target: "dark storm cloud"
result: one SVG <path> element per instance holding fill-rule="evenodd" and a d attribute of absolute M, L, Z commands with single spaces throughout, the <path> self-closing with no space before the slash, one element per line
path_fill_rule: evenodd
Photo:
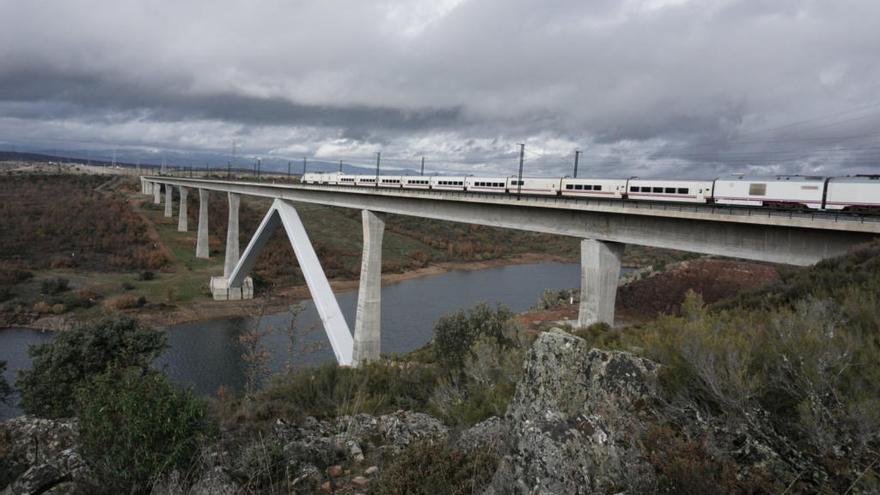
<path fill-rule="evenodd" d="M 21 118 L 55 118 L 95 112 L 100 113 L 104 110 L 145 115 L 156 121 L 171 121 L 191 119 L 213 119 L 244 124 L 271 125 L 309 125 L 358 129 L 403 129 L 415 131 L 427 128 L 448 127 L 459 122 L 459 108 L 436 109 L 432 108 L 407 109 L 361 105 L 340 106 L 299 104 L 280 97 L 257 97 L 233 93 L 221 93 L 206 95 L 191 95 L 169 92 L 159 88 L 136 87 L 106 81 L 94 76 L 67 76 L 55 74 L 42 74 L 34 70 L 24 72 L 0 75 L 0 101 L 36 104 L 20 106 L 17 111 L 6 113 Z M 59 112 L 52 116 L 45 114 L 47 107 Z"/>
<path fill-rule="evenodd" d="M 565 173 L 573 149 L 584 149 L 584 163 L 599 175 L 713 174 L 731 171 L 872 171 L 880 154 L 880 140 L 875 131 L 880 110 L 880 63 L 877 56 L 880 3 L 870 0 L 593 0 L 466 0 L 250 2 L 243 0 L 169 2 L 76 0 L 35 2 L 0 0 L 0 134 L 6 142 L 63 141 L 202 151 L 224 150 L 237 138 L 245 153 L 280 156 L 367 157 L 376 151 L 406 161 L 425 153 L 450 170 L 506 170 L 519 142 L 526 142 L 534 173 Z"/>

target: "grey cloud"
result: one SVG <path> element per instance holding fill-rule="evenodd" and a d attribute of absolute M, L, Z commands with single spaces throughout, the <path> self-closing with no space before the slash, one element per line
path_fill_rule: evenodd
<path fill-rule="evenodd" d="M 812 1 L 808 0 L 606 0 L 586 2 L 578 0 L 393 1 L 380 3 L 351 0 L 247 3 L 235 0 L 180 2 L 60 0 L 0 3 L 0 134 L 9 142 L 35 142 L 44 139 L 216 152 L 237 136 L 247 142 L 247 153 L 302 153 L 338 149 L 343 158 L 366 157 L 373 148 L 400 159 L 426 154 L 446 169 L 508 170 L 517 142 L 527 142 L 539 154 L 528 156 L 534 171 L 564 172 L 572 149 L 582 148 L 591 171 L 605 175 L 716 174 L 740 170 L 858 172 L 875 170 L 880 147 L 876 129 L 880 98 L 877 20 L 880 4 L 871 0 Z M 799 120 L 810 123 L 780 132 L 772 129 Z M 861 113 L 840 113 L 865 106 Z"/>

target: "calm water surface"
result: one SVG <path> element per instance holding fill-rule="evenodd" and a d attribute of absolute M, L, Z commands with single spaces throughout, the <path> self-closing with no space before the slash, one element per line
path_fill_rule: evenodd
<path fill-rule="evenodd" d="M 433 323 L 443 314 L 481 302 L 505 304 L 515 311 L 526 310 L 537 301 L 545 288 L 567 288 L 579 286 L 579 264 L 547 262 L 534 264 L 505 266 L 476 271 L 452 271 L 434 276 L 409 280 L 382 287 L 382 353 L 397 353 L 411 351 L 431 340 Z M 244 370 L 241 359 L 243 349 L 238 336 L 254 326 L 254 319 L 237 317 L 175 325 L 166 328 L 170 348 L 156 361 L 176 382 L 189 386 L 199 393 L 214 394 L 221 385 L 238 390 L 244 386 Z M 270 368 L 276 372 L 288 366 L 301 367 L 334 360 L 312 301 L 304 301 L 305 311 L 300 315 L 296 327 L 296 341 L 292 346 L 288 337 L 290 313 L 266 315 L 260 320 L 258 328 L 266 334 L 260 340 L 270 353 Z M 0 361 L 8 361 L 7 380 L 12 383 L 16 370 L 30 366 L 26 346 L 51 338 L 51 334 L 22 329 L 0 330 Z M 337 299 L 349 325 L 353 329 L 357 298 L 356 290 L 337 294 Z M 0 405 L 0 419 L 18 414 L 17 409 Z"/>

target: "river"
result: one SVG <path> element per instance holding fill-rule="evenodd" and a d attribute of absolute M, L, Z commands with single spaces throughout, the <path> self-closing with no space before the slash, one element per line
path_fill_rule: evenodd
<path fill-rule="evenodd" d="M 433 276 L 411 279 L 382 287 L 382 335 L 381 348 L 383 353 L 401 353 L 413 350 L 431 340 L 433 323 L 444 314 L 482 302 L 505 304 L 515 311 L 525 311 L 537 301 L 545 288 L 567 288 L 579 286 L 580 265 L 570 263 L 545 262 L 541 263 L 505 266 L 475 271 L 456 270 Z M 156 361 L 176 382 L 191 387 L 200 394 L 214 394 L 221 385 L 239 391 L 244 385 L 243 347 L 239 342 L 239 335 L 254 327 L 254 318 L 238 317 L 173 325 L 166 328 L 170 348 Z M 296 332 L 297 340 L 292 352 L 287 330 L 291 313 L 264 315 L 257 327 L 263 335 L 260 340 L 270 354 L 269 367 L 274 372 L 289 366 L 308 366 L 334 359 L 313 304 L 305 300 L 305 309 L 297 321 Z M 0 360 L 9 362 L 5 376 L 11 384 L 17 370 L 31 366 L 26 346 L 48 340 L 52 334 L 23 329 L 0 329 Z M 357 291 L 348 291 L 336 295 L 348 323 L 353 328 Z M 20 413 L 16 408 L 0 405 L 0 420 Z"/>

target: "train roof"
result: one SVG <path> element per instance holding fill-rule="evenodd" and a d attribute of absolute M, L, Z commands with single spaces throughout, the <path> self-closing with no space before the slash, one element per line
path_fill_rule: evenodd
<path fill-rule="evenodd" d="M 857 175 L 855 176 L 835 177 L 831 179 L 832 182 L 839 183 L 865 183 L 876 184 L 880 183 L 880 175 Z"/>
<path fill-rule="evenodd" d="M 733 176 L 720 178 L 717 180 L 730 181 L 755 182 L 768 182 L 772 181 L 789 182 L 807 182 L 824 181 L 826 177 L 822 176 L 783 175 L 769 176 L 754 176 L 737 175 Z"/>

